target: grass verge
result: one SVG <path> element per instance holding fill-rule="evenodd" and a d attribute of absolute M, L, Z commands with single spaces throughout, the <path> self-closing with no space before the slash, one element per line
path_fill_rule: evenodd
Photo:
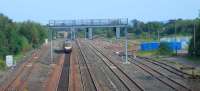
<path fill-rule="evenodd" d="M 200 57 L 195 57 L 187 56 L 186 58 L 187 60 L 195 63 L 200 64 Z"/>
<path fill-rule="evenodd" d="M 137 54 L 139 56 L 151 56 L 156 55 L 157 52 L 155 51 L 138 51 Z"/>
<path fill-rule="evenodd" d="M 25 56 L 21 53 L 18 54 L 13 57 L 15 58 L 13 58 L 16 63 L 20 62 L 21 60 L 21 59 Z"/>

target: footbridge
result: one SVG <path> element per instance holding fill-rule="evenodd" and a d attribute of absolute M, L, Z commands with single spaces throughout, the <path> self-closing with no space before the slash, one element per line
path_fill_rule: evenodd
<path fill-rule="evenodd" d="M 123 29 L 127 29 L 128 22 L 128 18 L 120 18 L 118 19 L 88 19 L 72 20 L 49 20 L 48 28 L 49 27 L 51 29 L 61 29 L 65 31 L 68 30 L 70 31 L 71 35 L 73 35 L 72 39 L 75 39 L 76 38 L 75 34 L 76 36 L 76 30 L 82 28 L 86 29 L 85 34 L 85 38 L 88 34 L 88 38 L 91 39 L 93 38 L 93 33 L 91 32 L 95 29 L 93 28 L 114 28 L 116 32 L 116 37 L 117 39 L 120 38 L 120 31 Z"/>

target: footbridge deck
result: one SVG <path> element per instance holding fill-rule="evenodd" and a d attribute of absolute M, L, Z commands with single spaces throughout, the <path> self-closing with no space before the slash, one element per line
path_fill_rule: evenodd
<path fill-rule="evenodd" d="M 93 27 L 126 27 L 127 24 L 128 26 L 128 19 L 126 18 L 121 18 L 117 19 L 88 19 L 72 20 L 49 20 L 49 22 L 48 26 L 52 28 L 69 28 L 73 27 L 77 28 L 88 27 L 92 28 Z"/>

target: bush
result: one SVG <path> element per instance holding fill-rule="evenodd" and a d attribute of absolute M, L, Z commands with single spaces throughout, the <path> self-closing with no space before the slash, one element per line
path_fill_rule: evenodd
<path fill-rule="evenodd" d="M 0 70 L 5 70 L 6 66 L 5 62 L 4 61 L 0 59 Z"/>
<path fill-rule="evenodd" d="M 159 48 L 157 52 L 157 54 L 162 55 L 172 55 L 173 53 L 173 52 L 168 45 L 168 43 L 166 42 L 161 42 Z"/>

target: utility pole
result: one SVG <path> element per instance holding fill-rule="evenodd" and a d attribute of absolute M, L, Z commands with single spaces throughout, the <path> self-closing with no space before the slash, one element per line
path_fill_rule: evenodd
<path fill-rule="evenodd" d="M 151 39 L 150 30 L 149 26 L 151 26 L 147 23 L 148 34 L 149 40 Z"/>
<path fill-rule="evenodd" d="M 128 38 L 127 25 L 125 28 L 125 63 L 123 64 L 129 64 L 128 59 Z"/>
<path fill-rule="evenodd" d="M 85 31 L 85 41 L 87 37 L 87 28 Z"/>
<path fill-rule="evenodd" d="M 48 29 L 48 34 L 50 41 L 50 54 L 51 58 L 50 56 L 50 62 L 53 63 L 53 53 L 52 46 L 52 42 L 53 36 L 52 38 L 53 34 L 53 31 L 52 33 L 53 29 L 50 28 L 50 22 L 49 20 Z M 55 26 L 55 21 L 54 24 Z"/>
<path fill-rule="evenodd" d="M 174 23 L 175 33 L 175 45 L 176 57 L 177 55 L 177 34 L 176 23 L 176 19 Z"/>
<path fill-rule="evenodd" d="M 160 42 L 160 32 L 158 28 L 157 34 L 158 32 L 157 39 L 158 37 L 158 42 Z"/>
<path fill-rule="evenodd" d="M 52 38 L 53 34 L 51 29 L 49 29 L 49 34 L 50 32 L 49 36 L 50 34 L 50 41 L 51 39 L 50 46 L 50 53 L 51 51 L 50 55 L 51 53 L 51 58 L 50 59 L 52 64 L 53 62 L 53 52 L 52 48 L 53 50 L 52 46 L 52 42 L 53 36 Z"/>
<path fill-rule="evenodd" d="M 52 45 L 52 41 L 53 37 L 52 32 L 51 30 L 51 62 L 53 62 L 53 55 L 52 48 L 53 50 Z"/>
<path fill-rule="evenodd" d="M 194 31 L 193 29 L 194 34 L 193 35 L 193 40 L 194 44 L 193 42 L 194 48 L 193 50 L 196 50 L 196 32 L 195 23 L 195 19 L 194 21 L 194 29 L 193 27 Z M 195 54 L 195 51 L 192 52 Z"/>
<path fill-rule="evenodd" d="M 193 30 L 194 28 L 193 33 L 193 43 L 194 41 L 193 46 L 194 48 L 193 51 L 194 49 L 193 53 L 194 54 L 195 54 L 196 46 L 196 24 L 195 23 L 196 23 L 194 19 L 194 25 L 193 28 L 194 26 Z M 199 10 L 198 14 L 199 13 L 198 17 L 200 18 L 200 8 Z"/>

